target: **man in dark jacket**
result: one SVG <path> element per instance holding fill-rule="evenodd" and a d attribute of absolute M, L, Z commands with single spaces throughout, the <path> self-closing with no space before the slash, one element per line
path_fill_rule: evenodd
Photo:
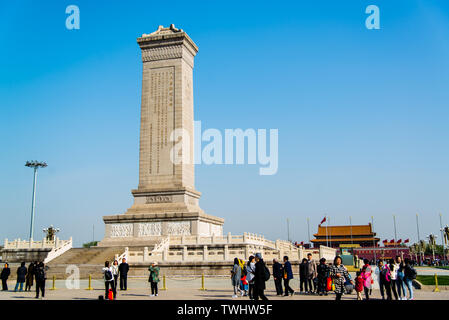
<path fill-rule="evenodd" d="M 127 262 L 126 264 L 126 259 L 124 258 L 123 257 L 122 262 L 119 266 L 120 284 L 120 290 L 127 290 L 127 275 L 129 270 L 129 266 Z"/>
<path fill-rule="evenodd" d="M 300 273 L 300 293 L 305 292 L 307 295 L 308 291 L 308 284 L 309 272 L 308 263 L 306 258 L 303 258 L 301 264 L 299 265 Z M 303 290 L 304 288 L 304 292 Z"/>
<path fill-rule="evenodd" d="M 47 274 L 46 272 L 48 269 L 48 267 L 44 265 L 42 261 L 37 264 L 34 269 L 36 285 L 36 299 L 39 298 L 39 292 L 41 292 L 42 296 L 43 299 L 45 295 L 45 283 L 47 278 Z"/>
<path fill-rule="evenodd" d="M 0 277 L 2 281 L 2 291 L 8 291 L 7 281 L 9 277 L 10 273 L 9 263 L 5 263 L 4 267 L 0 275 Z"/>
<path fill-rule="evenodd" d="M 288 260 L 288 256 L 284 256 L 283 261 L 284 259 L 284 265 L 283 269 L 284 273 L 284 287 L 285 293 L 284 291 L 284 296 L 288 296 L 289 292 L 293 297 L 294 293 L 294 290 L 289 286 L 289 282 L 292 278 L 293 280 L 293 274 L 291 264 Z"/>
<path fill-rule="evenodd" d="M 254 280 L 255 288 L 254 300 L 259 300 L 259 298 L 263 300 L 268 300 L 266 296 L 264 295 L 264 291 L 266 287 L 265 273 L 265 269 L 266 267 L 264 262 L 260 253 L 256 253 L 255 258 L 256 262 L 255 267 L 255 275 Z"/>
<path fill-rule="evenodd" d="M 276 291 L 278 296 L 283 294 L 282 283 L 283 274 L 283 270 L 282 265 L 276 260 L 278 259 L 273 259 L 273 275 Z"/>
<path fill-rule="evenodd" d="M 23 291 L 23 285 L 24 285 L 27 272 L 27 268 L 25 266 L 25 262 L 22 262 L 20 267 L 17 270 L 17 279 L 14 291 L 17 292 L 17 291 L 20 285 L 20 291 Z"/>

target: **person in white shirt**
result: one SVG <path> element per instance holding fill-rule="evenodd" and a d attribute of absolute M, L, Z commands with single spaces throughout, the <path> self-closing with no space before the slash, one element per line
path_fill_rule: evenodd
<path fill-rule="evenodd" d="M 116 289 L 117 287 L 118 277 L 119 273 L 118 266 L 118 261 L 116 260 L 114 260 L 113 265 L 111 267 L 114 280 L 114 285 Z"/>
<path fill-rule="evenodd" d="M 110 265 L 109 261 L 105 261 L 105 266 L 102 270 L 103 276 L 105 283 L 105 300 L 109 299 L 108 295 L 109 291 L 109 287 L 112 291 L 113 295 L 114 300 L 116 296 L 116 290 L 114 280 L 112 267 L 110 267 Z"/>

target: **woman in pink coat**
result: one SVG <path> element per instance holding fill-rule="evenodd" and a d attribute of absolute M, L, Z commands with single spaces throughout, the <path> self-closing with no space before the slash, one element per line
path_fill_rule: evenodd
<path fill-rule="evenodd" d="M 366 298 L 366 300 L 369 300 L 369 297 L 373 282 L 372 275 L 372 271 L 373 273 L 371 266 L 369 265 L 369 261 L 368 259 L 364 259 L 364 265 L 362 269 L 362 276 L 364 280 L 364 290 Z"/>

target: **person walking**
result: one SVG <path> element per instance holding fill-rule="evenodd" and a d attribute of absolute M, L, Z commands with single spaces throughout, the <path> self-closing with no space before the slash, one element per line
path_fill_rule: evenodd
<path fill-rule="evenodd" d="M 362 276 L 365 280 L 364 289 L 366 300 L 369 300 L 370 292 L 372 287 L 373 281 L 372 276 L 372 272 L 373 272 L 368 259 L 364 259 L 364 265 L 362 269 Z"/>
<path fill-rule="evenodd" d="M 364 292 L 364 284 L 365 280 L 363 278 L 361 274 L 361 271 L 357 271 L 356 273 L 355 286 L 355 290 L 357 294 L 357 300 L 363 300 L 362 295 L 363 290 Z"/>
<path fill-rule="evenodd" d="M 25 282 L 27 273 L 27 269 L 25 266 L 25 262 L 21 262 L 21 264 L 19 268 L 18 266 L 17 273 L 17 279 L 15 287 L 14 292 L 18 292 L 17 291 L 20 285 L 20 291 L 23 291 L 23 286 Z"/>
<path fill-rule="evenodd" d="M 316 292 L 317 287 L 316 283 L 317 271 L 317 267 L 316 263 L 312 258 L 312 254 L 310 253 L 307 254 L 308 272 L 308 279 L 309 293 L 312 294 L 315 292 Z"/>
<path fill-rule="evenodd" d="M 326 264 L 326 259 L 321 257 L 319 265 L 317 267 L 317 287 L 318 293 L 320 296 L 325 295 L 327 295 L 326 287 L 327 279 L 329 276 L 329 268 Z"/>
<path fill-rule="evenodd" d="M 124 258 L 123 257 L 122 262 L 119 266 L 120 285 L 120 290 L 122 290 L 126 291 L 127 289 L 127 279 L 129 268 L 129 266 L 127 262 L 126 263 L 126 258 Z"/>
<path fill-rule="evenodd" d="M 345 283 L 347 279 L 350 279 L 349 274 L 346 268 L 342 263 L 342 258 L 339 256 L 335 256 L 333 264 L 330 269 L 330 274 L 334 282 L 335 287 L 336 299 L 337 300 L 341 300 L 342 295 L 344 294 L 345 288 Z M 353 284 L 353 280 L 349 281 Z"/>
<path fill-rule="evenodd" d="M 39 293 L 41 293 L 41 297 L 44 298 L 45 296 L 45 287 L 47 276 L 47 270 L 49 269 L 42 261 L 37 264 L 37 265 L 34 270 L 36 285 L 36 297 L 34 298 L 38 299 L 39 297 Z"/>
<path fill-rule="evenodd" d="M 237 258 L 238 257 L 234 258 L 234 263 L 233 268 L 231 271 L 231 280 L 233 288 L 233 293 L 232 297 L 235 298 L 237 298 L 240 290 L 240 284 L 241 274 L 242 268 L 241 268 L 239 263 L 239 259 Z"/>
<path fill-rule="evenodd" d="M 119 271 L 118 261 L 116 260 L 115 259 L 111 267 L 113 277 L 114 281 L 114 287 L 117 288 L 118 281 Z"/>
<path fill-rule="evenodd" d="M 37 262 L 32 262 L 28 267 L 26 278 L 25 291 L 31 291 L 31 287 L 33 286 L 34 274 L 34 269 L 37 264 Z"/>
<path fill-rule="evenodd" d="M 288 296 L 290 292 L 291 296 L 295 295 L 294 294 L 294 291 L 289 285 L 290 280 L 293 279 L 293 275 L 291 263 L 287 260 L 289 259 L 288 256 L 284 256 L 283 260 L 284 260 L 283 272 L 284 286 L 284 296 Z"/>
<path fill-rule="evenodd" d="M 401 256 L 397 255 L 395 259 L 395 267 L 397 271 L 396 276 L 396 287 L 398 295 L 398 300 L 406 300 L 406 290 L 404 280 L 404 271 L 405 265 L 403 261 L 402 260 Z"/>
<path fill-rule="evenodd" d="M 412 267 L 410 260 L 407 258 L 405 259 L 404 268 L 404 282 L 408 291 L 409 295 L 408 301 L 409 300 L 414 300 L 413 289 L 413 280 L 416 279 L 417 274 L 416 270 Z M 405 294 L 404 297 L 406 297 Z"/>
<path fill-rule="evenodd" d="M 160 268 L 156 265 L 158 264 L 157 262 L 153 262 L 151 266 L 147 269 L 150 271 L 149 280 L 151 288 L 151 295 L 149 296 L 158 296 L 158 287 Z"/>
<path fill-rule="evenodd" d="M 105 261 L 105 266 L 102 270 L 104 280 L 105 284 L 105 300 L 109 300 L 109 290 L 112 290 L 114 300 L 116 297 L 116 291 L 113 274 L 112 268 L 109 261 Z"/>
<path fill-rule="evenodd" d="M 255 257 L 250 255 L 249 260 L 246 266 L 247 274 L 248 288 L 248 292 L 249 298 L 250 300 L 254 299 L 254 287 L 255 267 Z"/>
<path fill-rule="evenodd" d="M 309 273 L 308 262 L 306 258 L 303 258 L 301 263 L 299 267 L 300 271 L 300 294 L 304 293 L 303 292 L 307 294 L 308 292 L 308 283 Z"/>
<path fill-rule="evenodd" d="M 255 258 L 256 262 L 255 267 L 255 275 L 254 279 L 255 283 L 255 291 L 254 300 L 259 300 L 259 298 L 263 300 L 267 300 L 269 299 L 265 296 L 264 291 L 266 288 L 266 282 L 269 278 L 269 271 L 265 265 L 265 264 L 260 253 L 256 253 Z"/>
<path fill-rule="evenodd" d="M 273 261 L 272 272 L 275 285 L 276 291 L 277 296 L 282 296 L 283 292 L 282 286 L 283 272 L 283 268 L 281 264 L 279 263 L 277 259 L 273 259 Z"/>
<path fill-rule="evenodd" d="M 10 275 L 11 270 L 10 272 L 9 264 L 7 262 L 4 264 L 4 268 L 3 268 L 1 273 L 0 276 L 2 283 L 2 291 L 8 291 L 8 288 L 7 281 Z"/>

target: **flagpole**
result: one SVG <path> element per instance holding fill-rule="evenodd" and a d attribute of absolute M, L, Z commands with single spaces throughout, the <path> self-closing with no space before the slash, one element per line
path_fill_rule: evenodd
<path fill-rule="evenodd" d="M 308 234 L 308 238 L 309 244 L 311 243 L 310 234 L 310 222 L 308 217 L 307 219 Z"/>
<path fill-rule="evenodd" d="M 377 265 L 376 248 L 374 234 L 374 227 L 373 216 L 371 216 L 371 227 L 373 235 L 373 244 L 374 260 L 375 264 Z"/>
<path fill-rule="evenodd" d="M 332 247 L 331 239 L 331 235 L 329 232 L 329 247 L 333 248 Z M 328 217 L 329 218 L 328 221 L 328 227 L 329 225 L 330 218 Z"/>
<path fill-rule="evenodd" d="M 440 224 L 441 238 L 442 242 L 443 256 L 443 261 L 446 260 L 445 252 L 444 237 L 442 223 L 442 215 L 440 212 L 439 216 Z"/>
<path fill-rule="evenodd" d="M 353 240 L 352 229 L 352 221 L 351 216 L 349 216 L 350 226 L 350 232 L 351 244 L 353 244 Z"/>
<path fill-rule="evenodd" d="M 420 234 L 419 229 L 418 214 L 416 214 L 416 224 L 417 228 L 418 244 L 419 256 L 421 261 L 420 262 L 420 266 L 422 263 L 421 246 Z"/>
<path fill-rule="evenodd" d="M 394 225 L 394 233 L 395 237 L 394 240 L 396 248 L 396 255 L 398 255 L 397 242 L 397 236 L 396 223 L 396 219 L 395 215 L 393 215 Z"/>
<path fill-rule="evenodd" d="M 290 243 L 290 231 L 289 224 L 289 220 L 287 217 L 287 228 L 288 240 Z"/>
<path fill-rule="evenodd" d="M 327 225 L 328 225 L 327 223 L 325 228 L 326 232 L 326 246 L 328 247 L 329 246 L 328 239 L 328 230 Z M 327 216 L 325 216 L 326 221 L 324 222 L 327 222 Z"/>

